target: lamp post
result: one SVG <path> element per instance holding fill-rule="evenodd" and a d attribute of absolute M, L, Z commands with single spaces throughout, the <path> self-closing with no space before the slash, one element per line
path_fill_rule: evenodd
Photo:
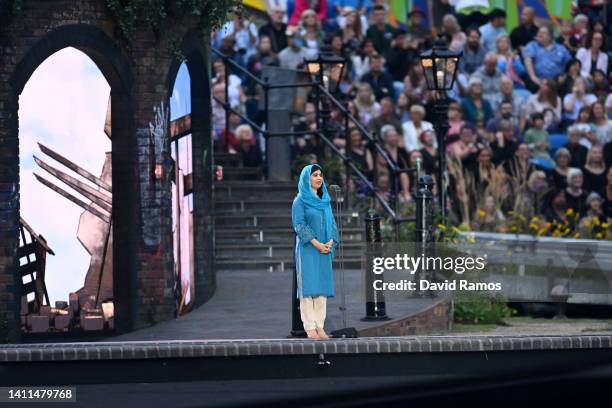
<path fill-rule="evenodd" d="M 462 55 L 461 51 L 458 52 L 449 50 L 441 35 L 434 44 L 433 48 L 420 54 L 420 61 L 424 71 L 428 89 L 434 94 L 436 119 L 434 125 L 437 137 L 439 164 L 438 174 L 439 186 L 439 201 L 441 218 L 443 223 L 446 222 L 446 204 L 445 195 L 446 191 L 444 178 L 446 171 L 445 144 L 445 136 L 449 128 L 447 115 L 449 103 L 447 92 L 453 88 L 459 61 Z"/>

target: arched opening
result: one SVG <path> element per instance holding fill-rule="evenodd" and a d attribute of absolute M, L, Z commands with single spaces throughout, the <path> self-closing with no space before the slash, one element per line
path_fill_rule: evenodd
<path fill-rule="evenodd" d="M 191 80 L 186 63 L 182 63 L 178 70 L 170 99 L 171 139 L 171 156 L 173 164 L 171 177 L 172 193 L 172 216 L 173 250 L 175 285 L 174 289 L 177 306 L 177 314 L 180 315 L 190 310 L 193 306 L 195 299 L 195 265 L 193 179 L 193 157 L 191 123 Z"/>
<path fill-rule="evenodd" d="M 21 60 L 14 67 L 8 83 L 14 103 L 8 106 L 8 116 L 17 118 L 20 103 L 25 103 L 19 97 L 27 97 L 26 84 L 45 60 L 61 50 L 72 47 L 69 52 L 80 52 L 89 58 L 89 68 L 97 73 L 101 72 L 110 90 L 110 100 L 107 87 L 106 94 L 98 103 L 108 108 L 99 125 L 90 131 L 99 133 L 103 129 L 111 132 L 112 158 L 108 159 L 102 151 L 106 166 L 103 171 L 110 172 L 111 183 L 104 182 L 100 168 L 93 168 L 84 172 L 78 157 L 71 163 L 60 150 L 70 145 L 70 140 L 65 140 L 58 150 L 40 148 L 39 154 L 45 157 L 44 163 L 74 178 L 72 185 L 87 186 L 89 211 L 110 215 L 106 221 L 112 221 L 112 231 L 108 229 L 109 244 L 105 245 L 107 254 L 103 255 L 112 266 L 110 289 L 107 293 L 94 291 L 99 304 L 111 291 L 114 305 L 114 331 L 119 334 L 128 331 L 132 328 L 132 301 L 135 285 L 134 279 L 136 268 L 134 256 L 137 243 L 134 229 L 137 212 L 138 187 L 135 172 L 137 145 L 134 135 L 133 109 L 130 94 L 130 87 L 133 82 L 127 60 L 109 37 L 96 27 L 82 24 L 61 26 L 50 32 L 32 46 Z M 39 285 L 29 281 L 29 287 L 24 287 L 22 265 L 28 261 L 19 260 L 28 250 L 16 240 L 19 230 L 10 237 L 17 254 L 12 270 L 15 280 L 15 294 L 17 301 L 28 290 L 40 294 Z M 46 309 L 41 312 L 40 305 L 45 306 L 52 300 L 40 295 L 36 310 L 30 311 L 30 304 L 21 309 L 18 304 L 14 306 L 18 316 L 20 309 L 37 315 L 48 314 L 50 325 L 55 318 L 54 311 Z M 17 153 L 20 131 L 17 121 L 8 124 L 8 129 L 15 137 L 11 139 L 0 140 L 0 147 L 10 148 Z M 15 159 L 6 166 L 9 171 L 7 181 L 16 187 L 15 194 L 20 194 L 19 181 L 19 161 Z M 27 225 L 26 243 L 35 239 L 41 242 L 39 233 Z M 23 229 L 25 225 L 20 222 L 20 213 L 17 205 L 12 215 L 14 224 Z M 21 141 L 24 157 L 28 146 L 31 154 L 34 141 Z M 46 174 L 57 180 L 55 176 L 37 163 L 39 173 Z M 106 203 L 93 204 L 92 195 L 105 198 Z M 39 252 L 29 252 L 44 258 L 49 252 L 35 248 Z M 77 122 L 82 119 L 78 114 L 81 107 L 73 112 L 73 121 Z M 48 216 L 62 220 L 63 214 L 55 214 L 45 211 Z M 101 303 L 97 309 L 94 304 L 94 314 L 100 314 Z M 45 335 L 54 336 L 63 334 L 46 331 Z M 109 328 L 107 312 L 103 326 Z M 99 319 L 91 319 L 96 321 L 92 328 L 99 328 Z M 46 210 L 45 202 L 38 200 L 42 209 Z M 67 184 L 62 180 L 63 188 L 68 189 Z M 50 186 L 40 184 L 41 190 Z M 105 236 L 101 233 L 100 240 L 105 241 Z M 98 331 L 103 334 L 113 330 Z M 89 83 L 83 89 L 90 89 Z M 87 100 L 80 105 L 88 105 Z M 45 231 L 39 231 L 44 237 Z M 106 211 L 95 211 L 101 208 Z M 108 203 L 112 190 L 112 197 Z"/>
<path fill-rule="evenodd" d="M 23 251 L 19 267 L 29 273 L 22 276 L 25 292 L 22 304 L 28 311 L 22 330 L 29 332 L 63 332 L 71 330 L 93 331 L 114 328 L 113 291 L 112 230 L 112 176 L 111 138 L 104 131 L 110 91 L 110 87 L 93 61 L 82 52 L 74 48 L 65 48 L 48 57 L 30 77 L 20 96 L 20 167 L 21 249 L 32 242 L 47 241 L 46 255 L 34 251 Z M 28 268 L 23 268 L 34 263 L 38 265 Z M 26 286 L 30 281 L 36 284 Z"/>

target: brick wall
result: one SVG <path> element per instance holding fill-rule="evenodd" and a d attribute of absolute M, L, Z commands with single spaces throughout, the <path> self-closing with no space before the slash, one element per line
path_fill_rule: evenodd
<path fill-rule="evenodd" d="M 112 101 L 113 153 L 114 293 L 117 317 L 116 326 L 120 332 L 150 325 L 174 317 L 171 215 L 171 192 L 169 182 L 154 179 L 152 170 L 161 156 L 162 149 L 168 151 L 167 124 L 160 113 L 162 105 L 167 111 L 169 97 L 179 63 L 173 56 L 173 45 L 165 38 L 185 38 L 183 45 L 189 47 L 191 77 L 199 76 L 196 91 L 199 118 L 194 118 L 194 180 L 198 201 L 195 213 L 197 255 L 196 260 L 196 298 L 205 299 L 214 291 L 214 274 L 210 260 L 212 256 L 212 235 L 205 231 L 212 229 L 208 216 L 211 187 L 210 155 L 203 154 L 210 145 L 209 99 L 206 38 L 189 34 L 196 26 L 196 22 L 188 19 L 173 26 L 174 33 L 158 40 L 150 29 L 144 26 L 137 27 L 128 50 L 114 35 L 116 28 L 105 7 L 103 0 L 63 1 L 30 0 L 25 2 L 22 14 L 0 30 L 0 311 L 10 320 L 13 339 L 18 339 L 19 284 L 15 257 L 18 241 L 19 202 L 18 97 L 30 76 L 47 57 L 60 49 L 71 46 L 81 50 L 97 64 L 111 86 Z"/>

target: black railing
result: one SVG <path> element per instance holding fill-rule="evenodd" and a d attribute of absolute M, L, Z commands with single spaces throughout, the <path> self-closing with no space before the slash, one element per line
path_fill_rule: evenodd
<path fill-rule="evenodd" d="M 406 222 L 415 222 L 415 217 L 403 217 L 399 215 L 397 210 L 398 206 L 399 182 L 401 174 L 418 172 L 418 168 L 400 168 L 389 156 L 388 152 L 380 145 L 379 140 L 368 131 L 360 121 L 356 119 L 349 109 L 345 106 L 318 82 L 298 82 L 290 84 L 270 84 L 267 77 L 261 79 L 218 50 L 211 47 L 212 52 L 224 62 L 225 70 L 225 102 L 213 96 L 213 100 L 225 109 L 225 134 L 229 135 L 229 116 L 231 112 L 237 115 L 255 131 L 263 135 L 266 153 L 265 166 L 268 167 L 268 139 L 272 137 L 300 136 L 305 135 L 315 135 L 338 157 L 343 161 L 347 170 L 346 179 L 347 185 L 350 179 L 350 172 L 354 173 L 368 189 L 394 223 L 396 240 L 399 240 L 399 224 Z M 230 68 L 243 74 L 263 89 L 264 97 L 264 114 L 266 126 L 268 122 L 269 102 L 269 91 L 273 89 L 310 87 L 315 89 L 343 114 L 345 122 L 345 138 L 347 151 L 349 147 L 348 133 L 349 123 L 354 125 L 374 148 L 375 152 L 383 157 L 390 171 L 394 175 L 395 185 L 394 203 L 392 207 L 380 193 L 372 181 L 358 168 L 350 157 L 339 149 L 321 129 L 310 131 L 269 132 L 268 127 L 263 128 L 238 110 L 232 108 L 229 102 L 229 82 Z M 316 107 L 317 115 L 317 125 L 320 125 L 320 107 L 318 103 Z M 307 73 L 304 71 L 295 71 L 299 73 Z M 375 163 L 374 167 L 375 171 L 377 167 Z"/>

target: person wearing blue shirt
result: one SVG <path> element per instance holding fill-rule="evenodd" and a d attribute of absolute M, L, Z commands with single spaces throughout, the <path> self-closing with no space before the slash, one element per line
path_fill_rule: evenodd
<path fill-rule="evenodd" d="M 561 45 L 554 42 L 550 28 L 542 25 L 539 29 L 535 40 L 528 43 L 523 52 L 525 66 L 528 76 L 526 83 L 529 91 L 536 92 L 541 82 L 546 79 L 555 79 L 564 72 L 564 69 L 571 56 L 567 49 Z"/>
<path fill-rule="evenodd" d="M 493 9 L 489 15 L 489 21 L 486 25 L 481 26 L 479 30 L 482 36 L 481 39 L 481 43 L 486 52 L 496 51 L 496 40 L 498 36 L 506 33 L 505 23 L 506 25 L 506 12 L 500 9 Z"/>

